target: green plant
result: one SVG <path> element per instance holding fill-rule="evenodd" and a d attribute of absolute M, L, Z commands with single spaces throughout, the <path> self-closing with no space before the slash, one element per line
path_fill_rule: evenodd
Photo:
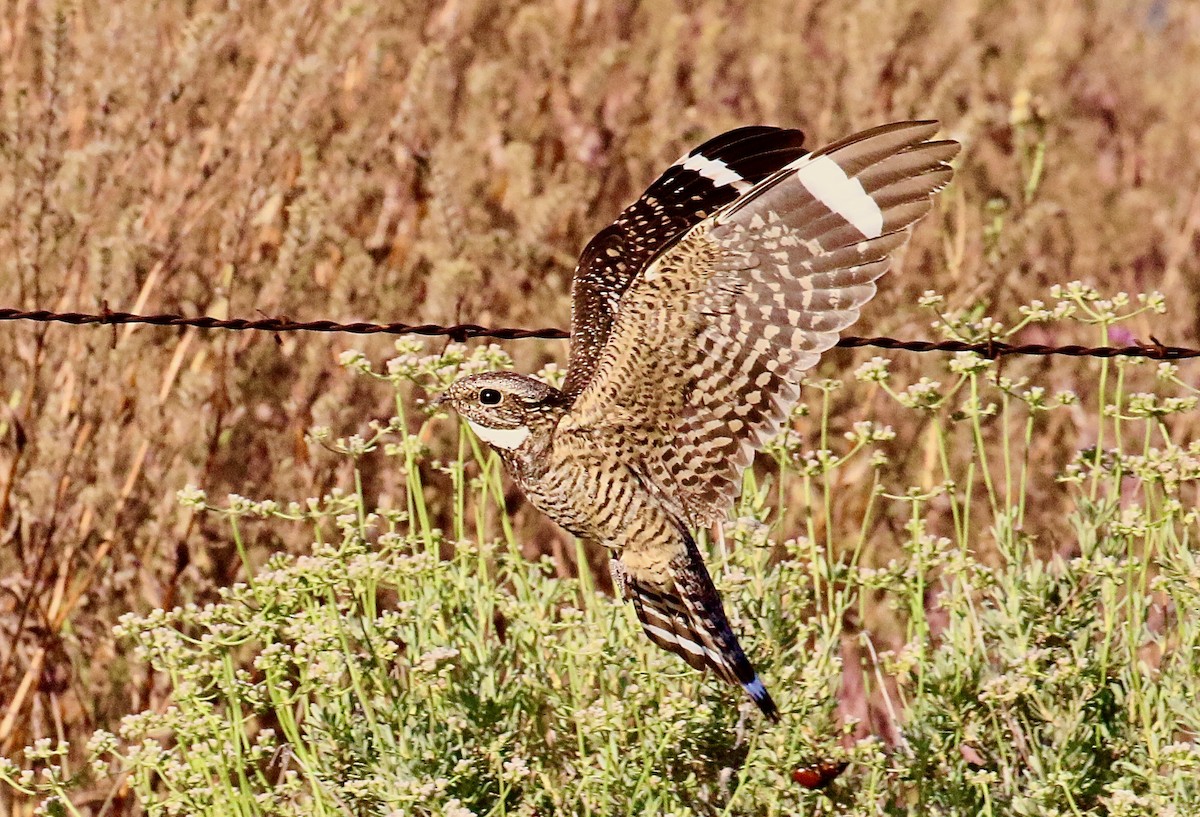
<path fill-rule="evenodd" d="M 405 476 L 405 494 L 372 508 L 355 473 L 355 489 L 291 504 L 232 497 L 218 508 L 195 488 L 180 494 L 185 506 L 224 517 L 247 573 L 212 604 L 124 617 L 119 634 L 170 686 L 170 706 L 126 716 L 116 735 L 97 731 L 88 748 L 90 773 L 64 745 L 43 741 L 0 768 L 9 785 L 42 797 L 49 813 L 81 813 L 74 790 L 126 781 L 151 814 L 721 814 L 1048 814 L 1081 815 L 1188 814 L 1200 807 L 1197 697 L 1200 693 L 1200 565 L 1194 551 L 1200 446 L 1174 443 L 1172 421 L 1195 406 L 1194 393 L 1168 363 L 1152 372 L 1164 395 L 1129 391 L 1148 366 L 1118 361 L 1101 363 L 1098 444 L 1063 465 L 1059 489 L 1073 496 L 1070 539 L 1050 542 L 1027 526 L 1031 450 L 1049 416 L 1080 407 L 1075 395 L 1048 391 L 975 355 L 950 360 L 946 385 L 925 378 L 902 388 L 880 357 L 860 366 L 855 377 L 906 409 L 929 447 L 925 484 L 893 488 L 889 467 L 898 433 L 869 420 L 841 419 L 831 410 L 840 382 L 814 379 L 796 422 L 811 416 L 811 434 L 785 433 L 769 447 L 763 468 L 748 473 L 741 500 L 712 559 L 734 621 L 782 701 L 784 724 L 769 727 L 732 691 L 682 665 L 641 638 L 632 612 L 599 591 L 587 569 L 577 578 L 556 577 L 551 560 L 527 560 L 511 521 L 497 462 L 462 428 L 447 453 L 430 450 L 429 419 L 404 398 L 415 387 L 435 392 L 464 372 L 512 363 L 497 347 L 451 347 L 433 356 L 403 340 L 381 372 L 357 351 L 342 355 L 343 366 L 396 387 L 396 415 L 366 436 L 337 437 L 318 428 L 312 438 L 359 465 L 380 456 Z M 1056 306 L 1023 309 L 1023 323 L 1073 318 L 1097 324 L 1104 340 L 1119 322 L 1162 303 L 1153 295 L 1137 308 L 1073 284 L 1055 292 Z M 247 524 L 310 527 L 314 544 L 308 556 L 277 555 L 256 568 L 248 559 L 244 531 Z M 817 757 L 845 757 L 852 765 L 827 793 L 809 792 L 790 780 L 790 771 Z M 835 541 L 831 525 L 848 474 L 865 499 L 854 541 Z M 848 672 L 859 676 L 884 732 L 835 711 Z M 953 337 L 1012 336 L 992 320 L 940 314 L 937 325 Z M 446 506 L 452 530 L 434 526 Z"/>

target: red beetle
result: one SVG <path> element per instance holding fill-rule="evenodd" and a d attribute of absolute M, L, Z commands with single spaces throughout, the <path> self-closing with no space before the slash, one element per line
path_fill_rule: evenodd
<path fill-rule="evenodd" d="M 845 761 L 819 761 L 807 766 L 796 768 L 791 775 L 794 781 L 809 790 L 819 790 L 824 788 L 840 775 L 849 764 Z"/>

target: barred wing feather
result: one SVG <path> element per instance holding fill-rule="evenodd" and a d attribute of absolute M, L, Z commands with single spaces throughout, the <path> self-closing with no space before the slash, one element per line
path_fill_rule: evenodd
<path fill-rule="evenodd" d="M 621 297 L 644 268 L 668 246 L 696 224 L 805 153 L 802 131 L 765 126 L 746 126 L 716 136 L 682 156 L 609 226 L 589 241 L 582 254 L 572 282 L 572 339 L 567 379 L 563 391 L 570 399 L 577 396 L 591 378 L 598 358 L 610 334 Z"/>
<path fill-rule="evenodd" d="M 679 517 L 697 528 L 723 519 L 734 499 L 743 469 L 763 443 L 775 434 L 799 395 L 800 379 L 858 316 L 861 306 L 875 294 L 875 280 L 886 271 L 891 253 L 907 239 L 907 228 L 931 209 L 931 196 L 948 183 L 958 143 L 932 140 L 936 122 L 901 122 L 866 131 L 791 162 L 688 231 L 636 276 L 623 296 L 591 379 L 574 404 L 564 432 L 585 435 L 590 443 L 637 467 Z"/>

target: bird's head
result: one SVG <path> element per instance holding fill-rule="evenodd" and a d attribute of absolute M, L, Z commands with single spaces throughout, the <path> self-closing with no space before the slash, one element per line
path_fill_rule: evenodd
<path fill-rule="evenodd" d="M 492 372 L 472 375 L 456 380 L 438 401 L 451 407 L 463 417 L 478 437 L 495 448 L 504 451 L 515 451 L 523 446 L 529 438 L 557 420 L 557 415 L 565 407 L 562 392 L 534 378 L 511 372 Z"/>

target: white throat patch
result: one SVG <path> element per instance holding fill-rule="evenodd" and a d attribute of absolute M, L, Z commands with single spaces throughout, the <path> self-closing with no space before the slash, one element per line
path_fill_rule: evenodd
<path fill-rule="evenodd" d="M 481 425 L 468 419 L 467 423 L 478 437 L 492 446 L 506 450 L 513 450 L 519 447 L 527 440 L 530 434 L 529 427 L 521 426 L 509 429 L 497 429 Z"/>

